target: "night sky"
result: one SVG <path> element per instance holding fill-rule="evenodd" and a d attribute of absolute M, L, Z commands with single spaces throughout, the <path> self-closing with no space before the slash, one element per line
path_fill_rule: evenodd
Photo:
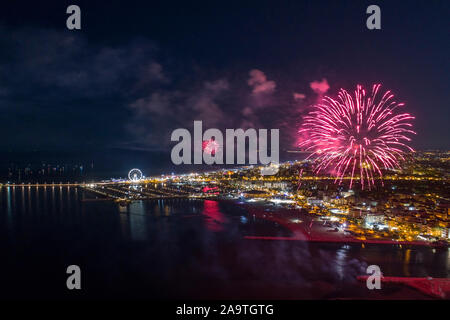
<path fill-rule="evenodd" d="M 449 147 L 449 112 L 450 1 L 427 1 L 260 1 L 254 2 L 198 1 L 129 1 L 4 1 L 0 8 L 0 128 L 2 135 L 0 150 L 9 152 L 75 150 L 171 150 L 170 133 L 177 128 L 192 128 L 193 120 L 203 120 L 204 128 L 280 128 L 282 150 L 295 150 L 295 135 L 302 116 L 323 92 L 334 96 L 341 87 L 353 91 L 357 83 L 367 86 L 378 83 L 393 91 L 398 99 L 406 103 L 408 111 L 417 117 L 414 124 L 417 135 L 411 145 L 420 149 Z M 366 27 L 366 7 L 371 4 L 380 5 L 382 29 L 370 31 Z M 81 7 L 81 30 L 66 29 L 66 7 L 75 3 Z"/>

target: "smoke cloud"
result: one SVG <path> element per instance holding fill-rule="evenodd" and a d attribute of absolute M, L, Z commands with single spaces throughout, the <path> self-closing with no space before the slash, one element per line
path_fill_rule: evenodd
<path fill-rule="evenodd" d="M 293 93 L 293 97 L 295 101 L 297 101 L 302 100 L 306 98 L 306 95 L 301 93 Z"/>
<path fill-rule="evenodd" d="M 268 81 L 266 76 L 263 71 L 256 69 L 254 69 L 249 72 L 250 77 L 248 81 L 248 85 L 252 87 L 252 93 L 254 94 L 267 93 L 272 93 L 274 90 L 275 92 L 276 84 L 274 81 Z"/>
<path fill-rule="evenodd" d="M 310 83 L 310 88 L 316 93 L 320 96 L 324 94 L 328 91 L 330 87 L 328 83 L 327 79 L 324 78 L 320 81 L 314 81 Z"/>

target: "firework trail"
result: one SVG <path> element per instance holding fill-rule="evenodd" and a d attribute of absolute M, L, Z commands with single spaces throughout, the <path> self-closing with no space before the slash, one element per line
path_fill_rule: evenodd
<path fill-rule="evenodd" d="M 305 117 L 299 132 L 301 138 L 299 147 L 311 152 L 310 157 L 315 157 L 314 168 L 315 173 L 331 168 L 336 176 L 335 182 L 341 183 L 345 176 L 350 176 L 350 189 L 354 180 L 359 178 L 362 188 L 374 186 L 374 176 L 382 177 L 382 168 L 394 169 L 399 167 L 399 162 L 407 151 L 414 151 L 408 144 L 411 140 L 408 136 L 413 134 L 411 120 L 415 118 L 407 113 L 400 113 L 399 109 L 405 105 L 394 101 L 394 96 L 389 90 L 383 94 L 379 93 L 381 85 L 373 85 L 372 91 L 369 95 L 362 86 L 358 85 L 352 97 L 346 90 L 341 89 L 336 100 L 327 96 Z"/>
<path fill-rule="evenodd" d="M 297 192 L 300 188 L 302 183 L 301 180 L 303 173 L 303 169 L 304 168 L 300 169 L 299 174 L 298 184 L 297 187 Z"/>

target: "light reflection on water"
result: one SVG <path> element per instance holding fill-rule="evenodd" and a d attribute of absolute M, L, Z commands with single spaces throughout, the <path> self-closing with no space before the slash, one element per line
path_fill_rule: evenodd
<path fill-rule="evenodd" d="M 128 224 L 130 232 L 131 240 L 147 240 L 147 230 L 146 225 L 147 223 L 145 211 L 143 204 L 143 201 L 137 201 L 130 204 L 128 210 L 128 214 L 122 214 L 121 221 L 123 223 Z M 122 218 L 125 216 L 127 218 Z"/>
<path fill-rule="evenodd" d="M 226 221 L 225 217 L 221 211 L 220 210 L 218 201 L 206 200 L 204 202 L 204 207 L 202 213 L 202 215 L 204 215 L 206 219 L 206 227 L 210 230 L 215 232 L 222 231 L 224 228 L 223 224 L 227 222 Z"/>
<path fill-rule="evenodd" d="M 339 275 L 340 279 L 343 279 L 344 277 L 345 272 L 344 271 L 346 262 L 348 258 L 347 254 L 348 248 L 347 250 L 344 246 L 336 251 L 336 268 Z"/>
<path fill-rule="evenodd" d="M 318 244 L 290 241 L 261 241 L 243 240 L 243 236 L 253 232 L 276 234 L 283 231 L 269 221 L 260 221 L 240 210 L 233 204 L 209 200 L 204 201 L 183 199 L 171 200 L 133 201 L 125 209 L 110 201 L 90 201 L 84 191 L 77 188 L 56 186 L 44 188 L 0 188 L 0 235 L 12 266 L 0 266 L 2 274 L 10 274 L 23 265 L 35 265 L 44 255 L 50 268 L 80 261 L 101 273 L 110 265 L 120 266 L 120 274 L 108 273 L 104 281 L 108 284 L 112 277 L 134 274 L 136 283 L 143 282 L 160 289 L 168 285 L 175 288 L 174 292 L 192 294 L 189 288 L 216 285 L 228 288 L 230 295 L 239 290 L 243 295 L 246 291 L 236 288 L 266 285 L 271 288 L 281 284 L 293 287 L 279 297 L 297 297 L 318 298 L 304 293 L 291 293 L 296 288 L 309 288 L 322 278 L 338 286 L 353 283 L 356 276 L 363 274 L 367 266 L 373 264 L 379 265 L 384 275 L 425 277 L 450 277 L 450 250 L 439 250 L 435 252 L 426 248 L 395 248 L 388 246 L 360 246 L 328 244 Z M 276 289 L 252 291 L 248 288 L 249 297 L 256 297 L 260 294 L 278 293 Z M 124 279 L 122 285 L 126 287 L 128 280 Z"/>

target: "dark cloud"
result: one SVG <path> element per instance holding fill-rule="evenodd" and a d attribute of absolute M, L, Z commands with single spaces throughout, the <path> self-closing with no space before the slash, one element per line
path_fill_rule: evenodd
<path fill-rule="evenodd" d="M 164 66 L 164 61 L 158 58 L 158 47 L 150 41 L 135 39 L 121 45 L 111 46 L 92 44 L 83 36 L 76 33 L 43 29 L 13 29 L 1 28 L 0 33 L 2 45 L 13 58 L 6 63 L 0 64 L 0 73 L 6 81 L 0 83 L 0 104 L 10 106 L 10 116 L 20 125 L 25 126 L 20 116 L 31 117 L 37 120 L 27 124 L 29 129 L 37 135 L 31 140 L 29 134 L 17 135 L 17 143 L 29 148 L 39 138 L 37 145 L 76 145 L 97 144 L 146 149 L 167 149 L 170 144 L 170 134 L 174 129 L 182 127 L 190 128 L 195 120 L 202 120 L 205 128 L 244 128 L 253 127 L 276 128 L 276 118 L 287 116 L 274 113 L 267 117 L 267 111 L 281 102 L 275 91 L 276 85 L 275 80 L 269 80 L 263 71 L 255 69 L 241 75 L 231 82 L 226 77 L 206 78 L 208 74 L 190 65 L 179 67 L 186 73 L 191 75 L 180 79 Z M 241 82 L 247 82 L 247 89 L 242 90 Z"/>
<path fill-rule="evenodd" d="M 11 28 L 1 27 L 0 32 L 0 44 L 4 49 L 2 56 L 8 56 L 0 60 L 0 107 L 7 110 L 7 117 L 2 119 L 1 125 L 8 134 L 14 133 L 13 137 L 2 144 L 19 148 L 82 146 L 88 144 L 113 144 L 122 139 L 123 121 L 128 112 L 123 106 L 140 91 L 152 86 L 164 85 L 168 80 L 156 58 L 157 48 L 151 41 L 135 40 L 120 46 L 100 46 L 92 44 L 83 36 L 77 33 L 37 28 Z"/>
<path fill-rule="evenodd" d="M 2 65 L 0 70 L 8 79 L 7 83 L 11 87 L 11 91 L 41 94 L 47 90 L 63 90 L 67 93 L 85 97 L 118 94 L 124 94 L 124 85 L 128 90 L 129 86 L 139 80 L 143 83 L 166 80 L 161 67 L 154 59 L 157 48 L 149 41 L 135 41 L 119 47 L 98 46 L 90 44 L 83 36 L 69 32 L 40 29 L 25 29 L 11 30 L 3 28 L 0 31 L 2 47 L 6 48 L 12 59 Z"/>
<path fill-rule="evenodd" d="M 141 97 L 129 104 L 129 108 L 133 111 L 133 116 L 127 124 L 127 130 L 134 135 L 136 143 L 157 148 L 167 148 L 170 143 L 170 136 L 172 131 L 178 128 L 192 127 L 194 119 L 203 121 L 204 127 L 221 127 L 225 118 L 229 115 L 220 103 L 223 94 L 229 90 L 229 84 L 227 80 L 223 79 L 203 82 L 200 86 L 195 85 L 191 88 L 167 90 L 157 90 L 149 92 L 147 96 Z"/>
<path fill-rule="evenodd" d="M 1 46 L 7 48 L 6 53 L 12 57 L 7 63 L 0 63 L 0 75 L 7 80 L 0 83 L 0 104 L 9 107 L 9 116 L 16 125 L 28 129 L 15 135 L 16 144 L 28 148 L 38 146 L 90 145 L 115 146 L 133 149 L 154 150 L 168 150 L 171 144 L 170 137 L 172 131 L 178 128 L 192 128 L 194 120 L 202 120 L 204 128 L 253 128 L 282 129 L 282 140 L 289 141 L 296 130 L 298 100 L 302 96 L 294 92 L 294 103 L 291 93 L 278 88 L 275 80 L 269 78 L 263 70 L 255 69 L 234 76 L 231 80 L 224 75 L 210 74 L 198 66 L 179 64 L 182 77 L 178 77 L 171 62 L 171 69 L 165 66 L 165 60 L 158 57 L 159 48 L 149 40 L 133 39 L 120 45 L 112 46 L 93 44 L 85 37 L 77 33 L 44 29 L 21 28 L 17 29 L 0 28 Z M 286 148 L 292 148 L 290 141 Z"/>

